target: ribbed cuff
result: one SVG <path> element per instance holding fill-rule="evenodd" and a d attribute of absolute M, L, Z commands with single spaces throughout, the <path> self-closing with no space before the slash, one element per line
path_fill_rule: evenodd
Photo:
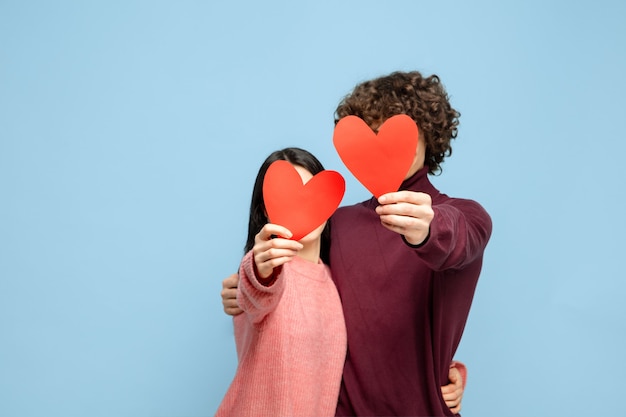
<path fill-rule="evenodd" d="M 428 241 L 430 237 L 430 227 L 428 233 L 428 234 L 424 240 L 420 243 L 416 245 L 409 243 L 404 235 L 401 235 L 402 239 L 403 240 L 405 244 L 414 249 L 420 248 L 421 247 L 425 245 Z"/>
<path fill-rule="evenodd" d="M 260 277 L 259 273 L 257 269 L 256 264 L 255 262 L 252 262 L 255 277 L 259 283 L 263 286 L 268 287 L 272 286 L 275 281 L 282 270 L 282 265 L 277 267 L 273 269 L 272 273 L 269 277 L 265 278 Z"/>

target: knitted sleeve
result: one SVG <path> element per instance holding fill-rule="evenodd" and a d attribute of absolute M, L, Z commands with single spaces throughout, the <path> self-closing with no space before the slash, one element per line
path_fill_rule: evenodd
<path fill-rule="evenodd" d="M 244 312 L 253 324 L 260 324 L 268 314 L 274 310 L 278 303 L 284 291 L 284 279 L 282 279 L 282 272 L 272 281 L 271 285 L 267 286 L 260 283 L 257 274 L 254 262 L 252 251 L 249 251 L 243 258 L 239 270 L 240 281 L 237 292 L 237 301 L 239 306 Z"/>

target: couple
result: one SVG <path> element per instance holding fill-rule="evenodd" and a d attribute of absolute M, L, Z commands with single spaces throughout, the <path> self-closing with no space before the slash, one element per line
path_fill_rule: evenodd
<path fill-rule="evenodd" d="M 444 158 L 451 153 L 450 140 L 456 136 L 459 113 L 451 107 L 446 93 L 437 76 L 424 77 L 418 72 L 398 72 L 360 84 L 336 108 L 336 122 L 349 114 L 362 118 L 375 132 L 386 119 L 401 113 L 412 117 L 419 129 L 419 143 L 412 165 L 399 190 L 352 206 L 339 208 L 330 220 L 330 238 L 324 238 L 329 229 L 323 225 L 299 242 L 289 240 L 290 232 L 279 225 L 267 224 L 260 194 L 255 185 L 246 253 L 240 267 L 238 288 L 236 274 L 225 280 L 222 295 L 226 312 L 234 315 L 239 361 L 238 372 L 217 414 L 226 416 L 255 409 L 254 415 L 300 415 L 390 415 L 421 416 L 452 415 L 460 409 L 460 378 L 452 360 L 462 335 L 481 268 L 484 250 L 491 234 L 491 217 L 474 201 L 449 197 L 435 189 L 426 175 L 437 173 Z M 285 159 L 297 168 L 304 182 L 323 169 L 311 154 L 296 149 L 296 157 L 274 152 L 262 166 L 256 181 L 261 183 L 271 160 Z"/>

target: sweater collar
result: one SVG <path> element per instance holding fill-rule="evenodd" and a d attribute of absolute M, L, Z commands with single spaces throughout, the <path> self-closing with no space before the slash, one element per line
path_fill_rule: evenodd
<path fill-rule="evenodd" d="M 314 263 L 299 257 L 300 256 L 294 256 L 291 261 L 290 261 L 283 266 L 291 269 L 300 275 L 305 277 L 319 281 L 324 281 L 328 278 L 325 272 L 327 266 L 320 260 L 316 263 Z"/>
<path fill-rule="evenodd" d="M 409 178 L 403 181 L 400 187 L 400 190 L 405 190 L 428 193 L 433 199 L 436 195 L 440 194 L 438 190 L 433 186 L 428 177 L 428 167 L 426 166 L 419 170 Z"/>

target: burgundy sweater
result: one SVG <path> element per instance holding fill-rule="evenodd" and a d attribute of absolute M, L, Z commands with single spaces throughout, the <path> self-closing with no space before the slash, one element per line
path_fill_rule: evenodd
<path fill-rule="evenodd" d="M 451 198 L 439 192 L 430 182 L 425 167 L 403 183 L 401 189 L 428 193 L 432 197 L 434 216 L 427 241 L 419 247 L 411 247 L 397 234 L 383 227 L 374 209 L 378 204 L 375 198 L 355 205 L 339 208 L 332 218 L 330 258 L 331 271 L 341 298 L 347 327 L 348 349 L 337 411 L 337 416 L 442 416 L 453 415 L 442 399 L 440 387 L 447 384 L 449 368 L 463 332 L 482 264 L 483 253 L 491 234 L 492 226 L 488 213 L 475 201 Z"/>

